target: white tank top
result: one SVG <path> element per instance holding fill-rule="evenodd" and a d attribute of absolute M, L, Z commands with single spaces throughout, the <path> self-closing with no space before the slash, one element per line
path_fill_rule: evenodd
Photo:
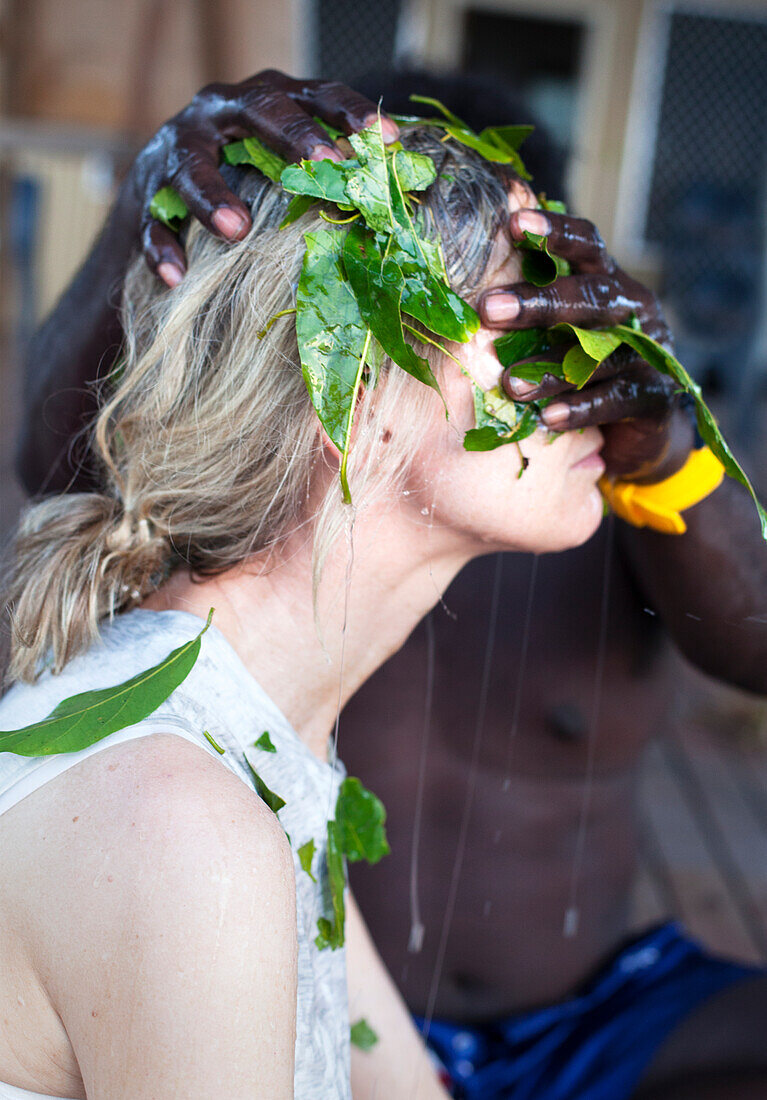
<path fill-rule="evenodd" d="M 255 681 L 221 633 L 212 625 L 202 639 L 200 656 L 188 677 L 161 707 L 144 722 L 118 732 L 79 752 L 35 759 L 0 752 L 0 814 L 87 756 L 117 743 L 158 732 L 174 733 L 203 747 L 253 789 L 246 757 L 271 790 L 286 801 L 278 816 L 290 839 L 295 868 L 298 926 L 298 983 L 294 1090 L 295 1100 L 350 1100 L 350 1038 L 344 949 L 319 951 L 314 943 L 318 917 L 330 911 L 326 856 L 326 822 L 332 816 L 344 768 L 321 762 L 311 753 L 277 707 Z M 102 630 L 102 641 L 71 661 L 57 677 L 46 673 L 35 685 L 16 684 L 0 702 L 0 730 L 19 728 L 45 718 L 60 700 L 80 692 L 118 684 L 161 661 L 168 653 L 201 632 L 202 620 L 185 612 L 156 612 L 138 609 L 117 618 Z M 69 1100 L 32 1092 L 0 1082 L 0 1100 Z M 301 865 L 296 851 L 311 839 L 315 839 L 314 884 Z M 276 752 L 262 751 L 253 744 L 267 730 Z M 206 729 L 225 752 L 220 756 L 203 736 Z"/>

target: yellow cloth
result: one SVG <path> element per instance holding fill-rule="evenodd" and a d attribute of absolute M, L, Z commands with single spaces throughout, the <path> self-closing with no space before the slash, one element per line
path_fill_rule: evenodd
<path fill-rule="evenodd" d="M 725 474 L 724 467 L 707 446 L 691 453 L 685 465 L 671 477 L 654 484 L 639 484 L 627 481 L 610 482 L 606 475 L 600 479 L 599 486 L 603 496 L 617 516 L 637 527 L 648 526 L 663 533 L 683 534 L 687 528 L 681 512 L 698 503 L 713 492 L 721 483 Z"/>

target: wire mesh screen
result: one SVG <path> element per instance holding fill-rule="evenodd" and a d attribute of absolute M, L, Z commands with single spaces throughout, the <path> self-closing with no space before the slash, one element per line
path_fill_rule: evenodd
<path fill-rule="evenodd" d="M 317 54 L 318 74 L 322 77 L 339 79 L 350 83 L 366 72 L 383 70 L 392 63 L 398 18 L 402 0 L 316 0 Z"/>
<path fill-rule="evenodd" d="M 645 233 L 645 238 L 660 245 L 664 257 L 665 293 L 677 312 L 684 330 L 697 336 L 700 358 L 718 346 L 731 357 L 735 344 L 742 348 L 756 326 L 760 299 L 767 148 L 767 19 L 728 18 L 720 15 L 672 13 Z M 699 368 L 718 367 L 715 362 L 699 362 Z"/>

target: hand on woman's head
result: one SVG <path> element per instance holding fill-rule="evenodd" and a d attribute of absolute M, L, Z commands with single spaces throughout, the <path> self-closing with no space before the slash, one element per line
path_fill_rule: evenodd
<path fill-rule="evenodd" d="M 171 287 L 180 283 L 186 271 L 186 256 L 176 234 L 150 215 L 150 206 L 155 193 L 164 186 L 174 186 L 185 202 L 192 216 L 214 235 L 232 241 L 243 239 L 252 224 L 248 207 L 228 187 L 219 169 L 219 153 L 224 144 L 255 134 L 288 160 L 323 159 L 343 160 L 344 154 L 315 119 L 319 118 L 346 134 L 362 130 L 378 117 L 377 105 L 339 82 L 295 79 L 275 70 L 265 70 L 237 84 L 212 83 L 201 90 L 188 105 L 165 123 L 139 154 L 121 191 L 128 201 L 123 207 L 125 217 L 133 221 L 148 266 Z M 382 122 L 385 141 L 394 141 L 399 134 L 396 124 L 383 114 Z"/>
<path fill-rule="evenodd" d="M 516 378 L 513 365 L 504 372 L 503 387 L 513 400 L 525 402 L 557 397 L 544 412 L 543 419 L 553 430 L 566 431 L 593 426 L 603 427 L 605 437 L 604 456 L 610 476 L 655 481 L 668 477 L 683 465 L 695 438 L 690 418 L 679 402 L 678 387 L 672 378 L 660 374 L 625 346 L 615 351 L 581 391 L 549 374 L 538 386 Z M 644 332 L 670 349 L 671 337 L 656 296 L 621 269 L 608 253 L 596 226 L 584 219 L 543 211 L 515 210 L 511 214 L 510 229 L 513 240 L 522 240 L 525 230 L 546 235 L 551 251 L 569 261 L 573 273 L 542 289 L 521 281 L 512 281 L 483 295 L 479 308 L 486 325 L 505 330 L 552 326 L 563 321 L 587 328 L 603 328 L 627 322 L 634 313 Z"/>

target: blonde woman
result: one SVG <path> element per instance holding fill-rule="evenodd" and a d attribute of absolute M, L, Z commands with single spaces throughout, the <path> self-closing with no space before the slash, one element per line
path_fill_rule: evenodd
<path fill-rule="evenodd" d="M 97 420 L 95 438 L 108 489 L 51 499 L 31 509 L 21 528 L 11 592 L 15 629 L 12 672 L 19 681 L 0 706 L 4 730 L 36 721 L 71 694 L 127 680 L 200 631 L 211 606 L 217 609 L 197 664 L 185 683 L 148 719 L 77 754 L 42 759 L 5 756 L 0 781 L 3 953 L 0 1096 L 118 1097 L 337 1098 L 350 1096 L 349 1023 L 364 1017 L 381 1039 L 351 1060 L 354 1096 L 444 1096 L 405 1012 L 350 901 L 346 948 L 319 950 L 314 941 L 326 885 L 325 835 L 341 778 L 330 743 L 338 708 L 403 641 L 465 562 L 500 549 L 559 550 L 591 536 L 601 520 L 599 431 L 567 434 L 550 447 L 542 430 L 523 444 L 527 470 L 514 446 L 475 456 L 464 451 L 461 438 L 474 421 L 471 383 L 452 360 L 431 354 L 451 415 L 449 423 L 435 394 L 397 369 L 384 368 L 380 385 L 360 395 L 349 477 L 354 497 L 353 539 L 338 487 L 338 454 L 322 432 L 300 375 L 293 315 L 282 316 L 260 340 L 266 321 L 292 305 L 307 229 L 324 225 L 311 213 L 283 232 L 284 194 L 253 170 L 242 170 L 236 184 L 254 224 L 234 248 L 193 227 L 187 240 L 188 272 L 181 286 L 164 290 L 139 262 L 125 289 L 126 353 L 113 393 Z M 467 299 L 519 276 L 506 211 L 534 201 L 531 192 L 461 146 L 446 146 L 425 130 L 408 139 L 437 161 L 440 175 L 422 202 L 444 247 L 451 284 Z M 482 328 L 460 352 L 463 368 L 486 390 L 500 375 L 489 329 Z M 278 819 L 252 789 L 250 767 L 285 802 Z M 309 840 L 316 845 L 309 876 L 296 853 Z M 275 752 L 253 745 L 265 730 Z"/>

